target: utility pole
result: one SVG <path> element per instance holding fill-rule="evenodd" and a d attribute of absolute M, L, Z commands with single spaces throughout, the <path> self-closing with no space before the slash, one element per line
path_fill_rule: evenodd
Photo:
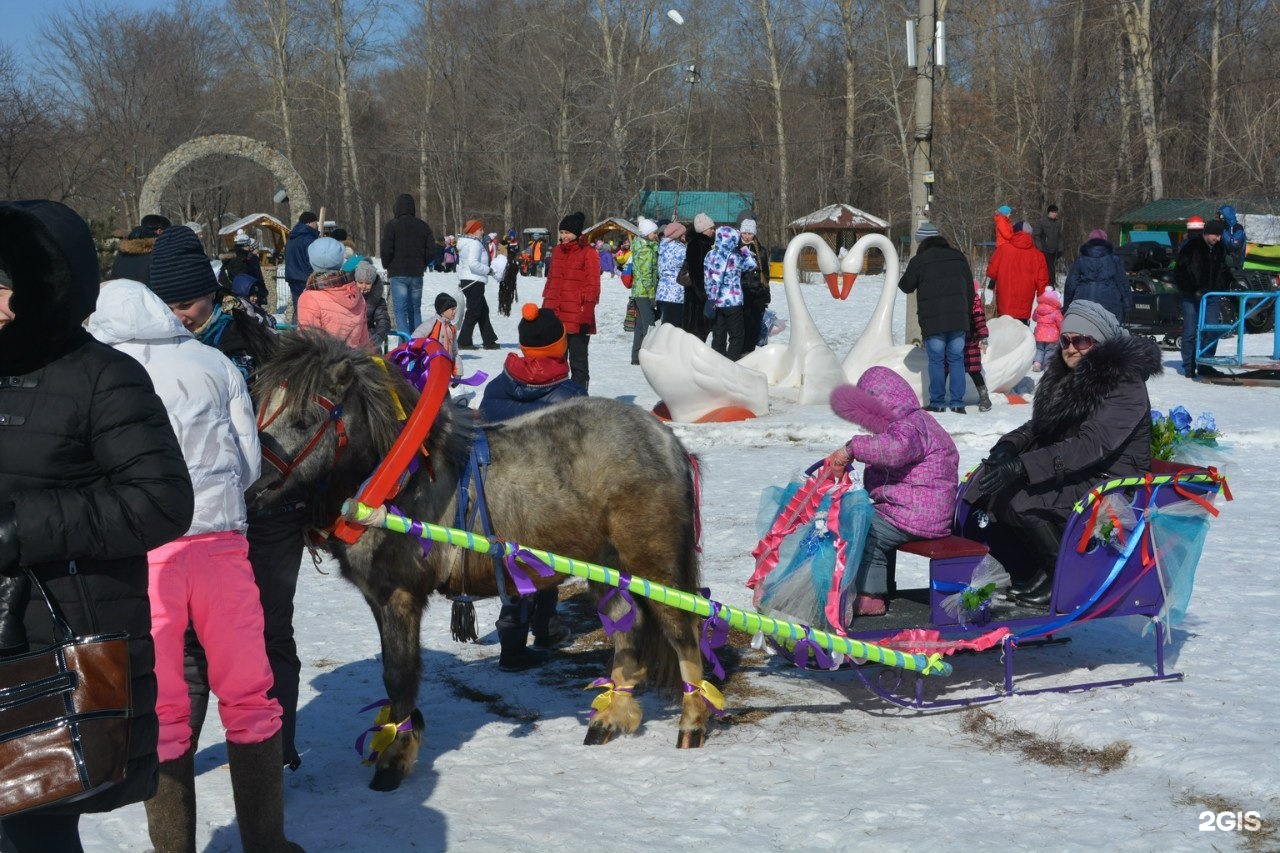
<path fill-rule="evenodd" d="M 937 0 L 919 0 L 918 13 L 916 21 L 908 21 L 908 43 L 909 63 L 916 71 L 916 88 L 914 108 L 915 122 L 911 180 L 911 208 L 910 253 L 913 257 L 917 249 L 916 232 L 920 223 L 929 219 L 933 177 L 932 166 L 933 100 L 936 66 L 940 64 L 943 40 L 941 27 L 937 23 Z M 908 296 L 906 324 L 906 343 L 922 343 L 916 308 L 916 293 Z"/>

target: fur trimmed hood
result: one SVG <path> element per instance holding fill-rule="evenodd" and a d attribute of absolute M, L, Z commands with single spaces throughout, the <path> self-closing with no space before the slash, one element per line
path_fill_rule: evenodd
<path fill-rule="evenodd" d="M 7 375 L 22 375 L 42 367 L 91 340 L 80 324 L 94 309 L 98 292 L 97 253 L 87 224 L 74 210 L 61 203 L 44 200 L 0 202 L 0 264 L 8 271 L 13 283 L 12 308 L 16 318 L 0 330 L 0 369 Z"/>
<path fill-rule="evenodd" d="M 1074 370 L 1068 368 L 1060 355 L 1051 358 L 1034 396 L 1031 426 L 1041 442 L 1055 441 L 1097 412 L 1105 398 L 1124 383 L 1133 381 L 1144 382 L 1163 371 L 1160 347 L 1150 338 L 1127 336 L 1097 344 L 1080 362 Z"/>
<path fill-rule="evenodd" d="M 121 254 L 130 255 L 144 255 L 149 254 L 153 251 L 156 241 L 156 237 L 147 237 L 145 238 L 127 238 L 117 241 L 115 249 Z"/>

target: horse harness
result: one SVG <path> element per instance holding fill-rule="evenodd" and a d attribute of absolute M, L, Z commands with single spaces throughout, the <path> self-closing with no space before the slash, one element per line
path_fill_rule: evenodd
<path fill-rule="evenodd" d="M 317 404 L 328 413 L 328 419 L 324 421 L 300 453 L 291 460 L 287 461 L 264 444 L 260 447 L 262 457 L 280 472 L 280 480 L 268 488 L 277 490 L 283 487 L 290 476 L 310 453 L 318 446 L 331 425 L 333 425 L 337 441 L 333 463 L 336 467 L 348 442 L 348 436 L 343 419 L 344 411 L 343 403 L 335 403 L 319 393 L 312 393 L 310 402 Z M 265 409 L 257 415 L 257 429 L 262 434 L 287 408 L 287 403 L 282 403 L 273 413 L 264 419 Z M 287 391 L 287 382 L 281 382 L 276 388 Z"/>

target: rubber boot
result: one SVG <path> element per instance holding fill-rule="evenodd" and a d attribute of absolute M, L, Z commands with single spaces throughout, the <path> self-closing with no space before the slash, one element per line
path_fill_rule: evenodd
<path fill-rule="evenodd" d="M 25 613 L 30 596 L 30 579 L 25 573 L 12 577 L 0 575 L 0 657 L 7 657 L 21 654 L 28 650 L 28 645 L 24 622 Z"/>
<path fill-rule="evenodd" d="M 177 759 L 159 763 L 159 781 L 156 794 L 145 803 L 149 834 L 155 853 L 194 853 L 196 808 L 194 772 L 194 746 Z"/>
<path fill-rule="evenodd" d="M 977 386 L 977 390 L 979 397 L 979 403 L 978 408 L 980 412 L 985 412 L 991 410 L 992 404 L 988 391 L 985 385 Z"/>
<path fill-rule="evenodd" d="M 278 732 L 267 740 L 256 744 L 236 744 L 228 742 L 227 746 L 236 816 L 245 853 L 302 853 L 302 848 L 286 839 L 284 832 L 282 738 Z"/>
<path fill-rule="evenodd" d="M 545 652 L 527 648 L 528 627 L 526 626 L 499 628 L 498 632 L 501 649 L 499 659 L 499 669 L 504 672 L 521 672 L 541 665 L 546 662 L 548 656 Z"/>
<path fill-rule="evenodd" d="M 1028 583 L 1019 588 L 1012 590 L 1009 597 L 1016 602 L 1027 605 L 1041 607 L 1048 604 L 1052 594 L 1054 575 L 1061 539 L 1060 534 L 1050 525 L 1036 525 L 1027 527 L 1018 528 L 1019 536 L 1028 550 L 1038 570 Z"/>

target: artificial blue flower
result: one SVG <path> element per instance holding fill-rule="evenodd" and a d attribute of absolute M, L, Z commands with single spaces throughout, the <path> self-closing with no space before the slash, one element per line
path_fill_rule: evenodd
<path fill-rule="evenodd" d="M 1200 432 L 1217 433 L 1216 423 L 1212 414 L 1208 412 L 1202 412 L 1196 420 L 1193 426 L 1193 430 Z"/>
<path fill-rule="evenodd" d="M 1170 417 L 1176 430 L 1180 436 L 1184 436 L 1190 431 L 1192 424 L 1192 418 L 1190 414 L 1183 406 L 1180 405 L 1171 410 Z"/>
<path fill-rule="evenodd" d="M 1151 419 L 1153 424 L 1157 424 L 1161 422 L 1165 417 L 1163 413 L 1157 410 L 1151 410 Z"/>

